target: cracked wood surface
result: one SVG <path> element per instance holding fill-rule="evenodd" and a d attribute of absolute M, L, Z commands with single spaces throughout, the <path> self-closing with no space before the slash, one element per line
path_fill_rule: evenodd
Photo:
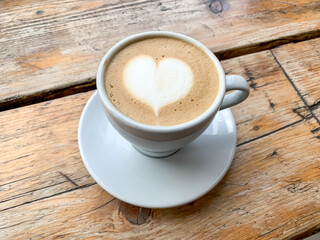
<path fill-rule="evenodd" d="M 91 1 L 69 1 L 55 0 L 50 1 L 14 0 L 0 2 L 0 90 L 0 109 L 7 109 L 73 93 L 94 88 L 94 79 L 99 61 L 109 48 L 115 43 L 127 36 L 146 30 L 165 30 L 174 31 L 186 34 L 199 40 L 206 45 L 222 59 L 270 48 L 284 43 L 308 39 L 320 36 L 320 2 L 316 0 L 273 1 L 265 0 L 248 0 L 244 1 L 230 0 L 224 0 L 198 1 L 194 0 L 178 1 L 174 0 L 156 1 L 141 0 L 129 1 L 114 0 L 106 2 L 97 0 Z"/>
<path fill-rule="evenodd" d="M 312 228 L 320 228 L 319 187 L 320 180 L 319 157 L 315 154 L 320 148 L 320 142 L 311 131 L 319 126 L 313 119 L 298 122 L 298 123 L 265 137 L 238 147 L 233 164 L 225 177 L 217 187 L 195 202 L 176 208 L 161 210 L 149 210 L 141 209 L 149 215 L 144 216 L 145 221 L 140 225 L 132 221 L 133 217 L 123 212 L 120 202 L 104 191 L 97 184 L 65 192 L 54 196 L 0 212 L 0 235 L 2 239 L 23 239 L 28 236 L 34 239 L 75 238 L 97 238 L 102 237 L 112 239 L 156 239 L 182 238 L 188 236 L 188 239 L 210 238 L 219 239 L 232 239 L 237 232 L 237 239 L 279 239 L 290 238 L 300 233 L 304 233 Z"/>
<path fill-rule="evenodd" d="M 0 153 L 0 239 L 7 239 L 53 239 L 57 238 L 76 239 L 82 238 L 137 239 L 165 239 L 180 238 L 197 239 L 203 238 L 220 239 L 286 239 L 307 236 L 320 229 L 320 126 L 286 76 L 279 56 L 289 49 L 281 48 L 275 50 L 256 53 L 223 61 L 223 66 L 227 74 L 241 74 L 247 79 L 251 88 L 251 95 L 246 101 L 232 109 L 237 124 L 238 144 L 234 161 L 224 179 L 211 191 L 203 197 L 182 207 L 162 210 L 141 208 L 125 204 L 115 199 L 97 185 L 87 172 L 80 157 L 77 144 L 77 130 L 79 118 L 84 105 L 93 92 L 87 92 L 11 110 L 0 112 Z"/>
<path fill-rule="evenodd" d="M 46 102 L 29 107 L 20 108 L 0 113 L 0 126 L 3 130 L 1 134 L 2 142 L 1 146 L 3 159 L 2 165 L 4 169 L 11 169 L 0 174 L 1 185 L 8 183 L 10 184 L 2 187 L 5 189 L 10 188 L 1 195 L 0 209 L 7 208 L 50 195 L 53 192 L 65 191 L 77 185 L 92 183 L 82 164 L 76 164 L 80 161 L 76 137 L 79 117 L 84 105 L 92 92 L 77 95 Z M 247 103 L 245 102 L 233 109 L 238 129 L 238 144 L 253 140 L 278 129 L 310 117 L 303 104 L 273 58 L 269 51 L 258 53 L 223 61 L 223 67 L 228 74 L 239 74 L 248 79 L 251 87 L 251 93 Z M 29 166 L 33 161 L 37 161 L 37 173 L 20 167 Z M 277 91 L 280 85 L 286 91 Z M 66 168 L 68 172 L 62 171 L 56 170 Z M 66 130 L 70 136 L 65 136 Z M 67 178 L 74 179 L 72 183 Z M 13 119 L 9 123 L 6 119 Z M 11 172 L 15 172 L 14 177 Z"/>
<path fill-rule="evenodd" d="M 320 122 L 320 54 L 320 39 L 319 38 L 312 40 L 294 44 L 290 44 L 282 46 L 276 49 L 272 50 L 278 61 L 281 65 L 283 69 L 292 83 L 298 90 L 302 99 L 304 100 L 312 112 L 318 120 L 319 124 Z"/>

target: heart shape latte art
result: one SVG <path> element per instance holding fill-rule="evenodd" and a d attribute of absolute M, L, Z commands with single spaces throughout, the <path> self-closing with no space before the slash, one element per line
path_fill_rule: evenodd
<path fill-rule="evenodd" d="M 149 56 L 143 55 L 142 56 L 138 56 L 129 61 L 124 72 L 124 83 L 130 93 L 138 100 L 149 105 L 153 108 L 156 115 L 157 115 L 160 108 L 176 101 L 187 95 L 193 84 L 193 74 L 188 64 L 178 59 L 172 57 L 163 59 L 157 64 L 153 58 Z"/>

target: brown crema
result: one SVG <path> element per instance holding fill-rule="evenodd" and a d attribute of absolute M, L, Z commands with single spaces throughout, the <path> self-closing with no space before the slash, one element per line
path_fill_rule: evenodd
<path fill-rule="evenodd" d="M 116 53 L 113 58 L 108 60 L 105 76 L 105 87 L 108 97 L 113 104 L 121 113 L 134 120 L 145 124 L 157 126 L 169 126 L 181 124 L 187 122 L 196 118 L 205 112 L 211 105 L 214 101 L 219 90 L 219 78 L 217 70 L 213 61 L 203 50 L 185 41 L 173 38 L 165 37 L 154 37 L 144 39 L 130 44 L 125 47 Z M 155 112 L 151 106 L 136 99 L 130 92 L 124 82 L 124 72 L 128 63 L 132 59 L 141 55 L 151 56 L 157 65 L 162 60 L 166 58 L 175 58 L 181 60 L 190 67 L 193 74 L 193 85 L 187 94 L 178 100 L 160 108 L 157 116 Z"/>

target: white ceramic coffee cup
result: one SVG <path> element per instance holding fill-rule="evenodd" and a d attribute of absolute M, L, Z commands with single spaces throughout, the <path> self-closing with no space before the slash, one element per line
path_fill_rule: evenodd
<path fill-rule="evenodd" d="M 187 36 L 172 32 L 157 31 L 141 33 L 131 36 L 119 42 L 112 47 L 102 59 L 98 68 L 96 84 L 100 100 L 106 114 L 109 120 L 115 129 L 139 151 L 146 155 L 153 157 L 164 157 L 174 153 L 182 147 L 199 137 L 209 125 L 218 111 L 235 105 L 241 102 L 247 98 L 249 94 L 249 88 L 247 82 L 243 77 L 236 75 L 232 75 L 226 76 L 220 62 L 216 57 L 209 49 L 199 42 Z M 215 65 L 218 72 L 220 87 L 217 95 L 214 101 L 206 111 L 198 117 L 188 122 L 182 124 L 170 126 L 153 126 L 144 124 L 131 119 L 123 114 L 112 104 L 107 95 L 104 82 L 106 69 L 110 61 L 117 52 L 131 43 L 140 40 L 151 37 L 167 37 L 179 39 L 190 43 L 200 48 L 211 58 Z M 225 95 L 226 91 L 230 91 L 235 90 L 231 93 Z"/>

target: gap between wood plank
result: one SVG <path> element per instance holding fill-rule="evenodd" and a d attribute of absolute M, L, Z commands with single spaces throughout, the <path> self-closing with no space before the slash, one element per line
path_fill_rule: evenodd
<path fill-rule="evenodd" d="M 304 239 L 311 236 L 316 234 L 319 233 L 320 233 L 320 225 L 315 225 L 315 226 L 300 233 L 299 233 L 291 238 L 291 240 L 297 240 Z"/>
<path fill-rule="evenodd" d="M 305 120 L 306 119 L 303 119 L 296 121 L 290 124 L 284 126 L 280 128 L 275 130 L 262 135 L 252 139 L 250 139 L 241 143 L 237 144 L 237 147 L 241 146 L 254 141 L 265 137 L 280 131 L 292 126 L 301 122 Z"/>
<path fill-rule="evenodd" d="M 65 191 L 59 192 L 58 193 L 43 197 L 30 201 L 25 202 L 8 208 L 1 209 L 0 212 L 1 212 L 12 209 L 18 207 L 28 204 L 36 202 L 42 200 L 57 196 L 62 194 L 71 192 L 76 190 L 85 188 L 90 187 L 97 184 L 98 183 L 89 183 L 91 184 L 86 184 L 81 186 L 70 189 Z"/>
<path fill-rule="evenodd" d="M 72 84 L 55 89 L 50 89 L 29 95 L 24 95 L 5 99 L 0 102 L 0 111 L 4 111 L 9 110 L 42 102 L 59 98 L 79 93 L 84 92 L 90 91 L 96 89 L 95 82 L 95 77 L 90 77 L 92 78 L 85 79 L 80 83 Z M 248 45 L 236 48 L 220 51 L 215 53 L 219 60 L 224 60 L 236 57 L 272 49 L 286 44 L 299 42 L 306 41 L 320 37 L 320 29 L 317 30 L 306 32 L 302 34 L 283 37 L 276 40 L 272 40 L 252 45 Z M 284 71 L 278 61 L 276 60 L 282 70 Z"/>
<path fill-rule="evenodd" d="M 79 93 L 91 91 L 96 89 L 96 80 L 94 76 L 93 78 L 89 78 L 80 83 L 72 84 L 65 86 L 61 88 L 53 89 L 49 89 L 44 91 L 33 93 L 35 94 L 19 96 L 18 98 L 14 98 L 4 99 L 0 104 L 0 112 L 26 106 L 43 102 L 60 98 Z"/>
<path fill-rule="evenodd" d="M 1 200 L 0 203 L 3 203 L 17 199 L 29 193 L 35 193 L 33 192 L 45 189 L 52 187 L 68 182 L 69 181 L 63 181 L 65 182 L 60 182 L 55 184 L 43 187 L 28 191 L 20 193 L 4 200 Z M 2 186 L 6 185 L 8 184 L 2 184 L 4 185 Z M 9 184 L 11 183 L 7 183 Z"/>

